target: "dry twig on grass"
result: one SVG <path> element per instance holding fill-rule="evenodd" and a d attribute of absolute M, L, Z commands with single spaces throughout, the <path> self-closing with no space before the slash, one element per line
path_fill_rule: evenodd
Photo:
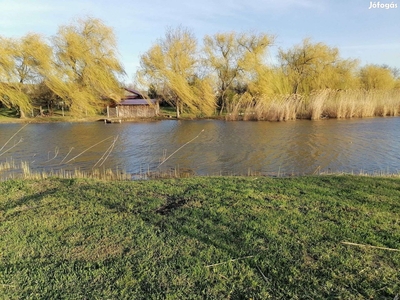
<path fill-rule="evenodd" d="M 207 268 L 216 266 L 224 264 L 231 262 L 232 262 L 245 259 L 254 257 L 254 255 L 250 256 L 248 256 L 235 259 L 233 259 L 223 262 L 210 265 L 205 266 L 206 268 L 207 266 Z"/>
<path fill-rule="evenodd" d="M 378 249 L 382 250 L 393 251 L 400 252 L 400 250 L 398 249 L 389 248 L 385 247 L 371 246 L 373 245 L 360 244 L 348 242 L 341 242 L 341 243 L 346 245 L 362 247 L 369 248 Z"/>

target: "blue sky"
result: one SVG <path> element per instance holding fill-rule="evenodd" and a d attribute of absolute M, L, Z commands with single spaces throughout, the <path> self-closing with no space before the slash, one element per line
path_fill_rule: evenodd
<path fill-rule="evenodd" d="M 127 72 L 126 83 L 132 82 L 133 76 L 139 65 L 139 56 L 148 50 L 157 39 L 163 36 L 167 28 L 181 25 L 190 29 L 198 38 L 200 43 L 205 34 L 211 35 L 218 32 L 239 31 L 265 32 L 276 36 L 276 41 L 270 52 L 270 59 L 273 63 L 278 47 L 286 49 L 301 42 L 304 38 L 309 37 L 315 42 L 323 42 L 331 46 L 338 47 L 343 58 L 358 58 L 362 63 L 387 64 L 400 69 L 400 0 L 380 3 L 397 4 L 398 8 L 370 8 L 370 1 L 364 0 L 245 0 L 109 0 L 70 0 L 66 1 L 44 0 L 0 0 L 0 35 L 7 37 L 18 37 L 34 31 L 48 37 L 56 34 L 59 26 L 70 24 L 75 19 L 88 16 L 102 19 L 106 24 L 114 29 L 118 42 L 119 57 Z"/>

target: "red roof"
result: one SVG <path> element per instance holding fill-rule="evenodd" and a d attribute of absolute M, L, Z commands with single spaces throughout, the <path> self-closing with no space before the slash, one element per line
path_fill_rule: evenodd
<path fill-rule="evenodd" d="M 131 89 L 127 88 L 123 88 L 127 91 L 133 94 L 134 95 L 129 95 L 125 96 L 125 99 L 144 99 L 144 97 L 142 93 L 136 90 Z"/>
<path fill-rule="evenodd" d="M 128 106 L 133 105 L 131 106 L 140 105 L 148 105 L 152 104 L 155 105 L 157 101 L 158 100 L 152 99 L 124 99 L 126 100 L 122 100 L 118 105 Z"/>

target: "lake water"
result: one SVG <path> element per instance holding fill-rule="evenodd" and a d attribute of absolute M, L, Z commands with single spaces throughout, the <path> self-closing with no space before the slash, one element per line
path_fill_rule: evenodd
<path fill-rule="evenodd" d="M 30 124 L 23 128 L 0 152 L 0 163 L 11 160 L 28 162 L 32 170 L 68 170 L 79 169 L 88 171 L 95 167 L 118 169 L 134 174 L 146 171 L 167 170 L 172 168 L 191 171 L 199 175 L 262 173 L 266 175 L 284 174 L 289 175 L 311 174 L 317 172 L 369 172 L 399 173 L 400 169 L 400 118 L 370 118 L 347 120 L 323 120 L 317 121 L 301 120 L 285 122 L 230 122 L 215 120 L 170 120 L 151 122 L 112 124 L 105 124 L 101 122 L 87 123 L 62 123 Z M 23 125 L 21 124 L 0 124 L 0 149 Z M 160 166 L 160 162 L 181 148 Z M 111 152 L 112 143 L 117 138 Z"/>

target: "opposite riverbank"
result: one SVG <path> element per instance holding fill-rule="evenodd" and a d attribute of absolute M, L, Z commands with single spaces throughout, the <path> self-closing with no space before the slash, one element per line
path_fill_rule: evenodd
<path fill-rule="evenodd" d="M 373 93 L 368 96 L 362 97 L 356 93 L 357 97 L 348 103 L 344 99 L 342 94 L 340 97 L 333 92 L 334 98 L 328 91 L 316 95 L 306 108 L 304 102 L 294 97 L 296 105 L 291 106 L 291 102 L 287 103 L 281 100 L 267 104 L 250 105 L 233 109 L 229 113 L 225 112 L 221 115 L 216 111 L 212 116 L 200 116 L 188 113 L 182 113 L 178 119 L 183 120 L 214 119 L 232 121 L 269 121 L 310 120 L 333 119 L 350 119 L 380 117 L 399 117 L 400 107 L 398 100 L 398 93 L 388 98 L 386 94 L 380 96 L 375 99 Z M 55 110 L 52 115 L 45 115 L 20 119 L 15 110 L 4 108 L 0 109 L 0 123 L 40 123 L 63 122 L 81 122 L 110 121 L 111 123 L 130 122 L 157 121 L 162 120 L 177 119 L 175 109 L 171 107 L 161 107 L 159 115 L 154 117 L 144 118 L 114 118 L 110 119 L 104 114 L 100 114 L 92 116 L 70 116 L 68 111 L 64 112 Z"/>
<path fill-rule="evenodd" d="M 33 117 L 19 118 L 14 110 L 5 108 L 0 109 L 0 124 L 15 123 L 48 123 L 77 122 L 75 123 L 84 122 L 98 122 L 96 121 L 104 122 L 104 120 L 112 120 L 113 123 L 120 123 L 120 119 L 123 122 L 144 122 L 177 119 L 173 108 L 169 107 L 170 108 L 162 108 L 160 112 L 159 116 L 146 118 L 112 118 L 110 119 L 105 115 L 100 114 L 92 116 L 80 116 L 82 117 L 72 116 L 68 115 L 68 112 L 64 117 L 60 111 L 56 111 L 53 115 L 46 115 Z M 225 116 L 220 116 L 216 115 L 211 117 L 203 118 L 188 114 L 181 114 L 180 120 L 210 119 L 215 119 L 226 120 Z"/>
<path fill-rule="evenodd" d="M 60 298 L 123 299 L 250 299 L 297 299 L 301 298 L 322 299 L 332 298 L 349 299 L 393 299 L 400 294 L 400 178 L 349 176 L 298 177 L 292 178 L 238 177 L 212 177 L 124 182 L 76 179 L 14 180 L 0 182 L 0 298 L 11 299 L 31 298 L 52 299 Z"/>

